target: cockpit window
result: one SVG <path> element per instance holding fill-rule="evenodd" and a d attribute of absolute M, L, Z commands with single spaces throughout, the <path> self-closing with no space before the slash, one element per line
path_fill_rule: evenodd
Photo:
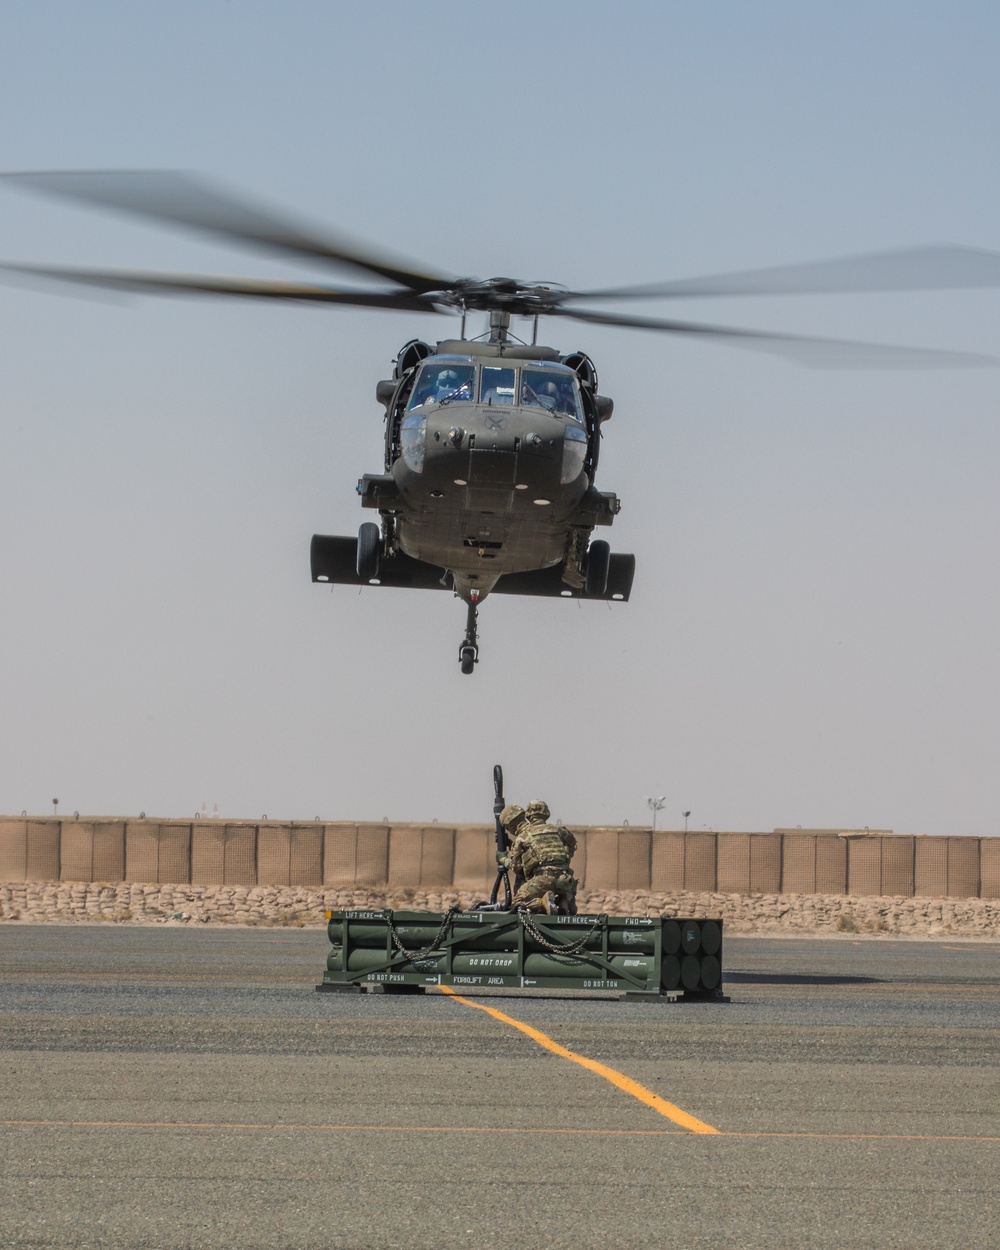
<path fill-rule="evenodd" d="M 474 393 L 474 366 L 451 362 L 424 365 L 419 376 L 407 407 L 412 410 L 429 403 L 443 404 L 458 401 L 471 401 Z"/>
<path fill-rule="evenodd" d="M 485 366 L 482 370 L 481 389 L 481 402 L 490 405 L 514 405 L 516 393 L 515 382 L 515 372 L 514 368 Z"/>
<path fill-rule="evenodd" d="M 582 419 L 579 400 L 574 377 L 546 371 L 523 369 L 521 376 L 521 405 L 528 407 L 541 407 L 552 413 L 569 416 L 578 421 Z"/>

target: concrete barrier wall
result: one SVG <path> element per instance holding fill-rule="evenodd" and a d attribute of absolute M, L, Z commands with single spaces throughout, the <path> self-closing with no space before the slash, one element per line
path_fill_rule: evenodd
<path fill-rule="evenodd" d="M 488 891 L 495 873 L 493 828 L 487 825 L 237 822 L 211 820 L 192 822 L 112 819 L 0 818 L 0 881 L 132 882 L 234 886 L 379 887 Z M 1000 838 L 906 836 L 787 831 L 772 833 L 711 833 L 592 827 L 575 830 L 579 845 L 573 868 L 585 889 L 664 893 L 682 890 L 734 894 L 824 894 L 1000 898 Z"/>

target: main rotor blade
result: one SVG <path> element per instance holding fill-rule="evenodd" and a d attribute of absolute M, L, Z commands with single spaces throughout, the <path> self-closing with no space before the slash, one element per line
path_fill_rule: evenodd
<path fill-rule="evenodd" d="M 564 299 L 583 299 L 699 298 L 716 296 L 845 293 L 987 288 L 1000 286 L 1000 254 L 975 248 L 941 245 L 853 256 L 838 259 L 750 270 L 735 273 L 652 284 L 584 292 L 569 292 Z"/>
<path fill-rule="evenodd" d="M 721 344 L 774 354 L 805 366 L 833 368 L 925 368 L 991 366 L 1000 363 L 991 357 L 974 354 L 909 348 L 832 339 L 815 338 L 643 317 L 626 316 L 563 308 L 556 315 L 598 324 L 636 328 L 687 336 Z"/>
<path fill-rule="evenodd" d="M 260 298 L 276 300 L 348 305 L 406 311 L 438 312 L 433 302 L 408 291 L 382 292 L 338 289 L 305 283 L 220 277 L 209 277 L 7 264 L 0 264 L 0 277 L 6 274 L 127 292 L 186 295 L 207 295 Z"/>
<path fill-rule="evenodd" d="M 270 211 L 253 206 L 214 188 L 192 175 L 169 171 L 49 171 L 0 174 L 2 178 L 18 186 L 167 222 L 298 258 L 337 263 L 377 275 L 416 292 L 451 289 L 455 279 L 441 273 L 420 270 L 377 253 L 370 246 L 330 236 L 323 237 Z"/>

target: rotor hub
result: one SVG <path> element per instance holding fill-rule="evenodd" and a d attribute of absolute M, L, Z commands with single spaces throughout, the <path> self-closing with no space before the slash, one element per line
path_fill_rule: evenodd
<path fill-rule="evenodd" d="M 472 311 L 502 311 L 509 314 L 529 317 L 552 314 L 563 299 L 563 289 L 551 284 L 523 283 L 511 278 L 497 277 L 487 280 L 468 280 L 456 283 L 454 289 L 443 293 L 440 302 L 446 305 Z"/>

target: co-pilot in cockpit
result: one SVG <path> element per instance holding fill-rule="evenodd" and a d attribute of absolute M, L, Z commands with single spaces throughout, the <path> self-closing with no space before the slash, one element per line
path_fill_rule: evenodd
<path fill-rule="evenodd" d="M 521 406 L 539 406 L 551 412 L 572 417 L 577 420 L 581 419 L 575 379 L 570 376 L 558 374 L 548 371 L 523 369 L 521 381 Z"/>

